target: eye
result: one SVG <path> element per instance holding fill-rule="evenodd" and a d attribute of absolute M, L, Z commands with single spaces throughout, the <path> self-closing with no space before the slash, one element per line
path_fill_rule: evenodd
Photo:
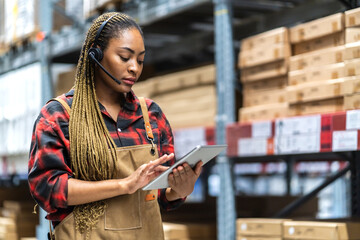
<path fill-rule="evenodd" d="M 120 56 L 121 60 L 125 62 L 126 62 L 130 59 L 128 58 L 127 58 Z"/>
<path fill-rule="evenodd" d="M 138 64 L 141 65 L 145 62 L 144 61 L 138 60 Z"/>

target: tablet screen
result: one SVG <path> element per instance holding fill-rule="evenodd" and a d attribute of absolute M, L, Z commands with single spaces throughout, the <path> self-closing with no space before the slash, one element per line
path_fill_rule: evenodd
<path fill-rule="evenodd" d="M 204 165 L 215 157 L 224 150 L 226 149 L 227 145 L 207 145 L 203 146 L 199 145 L 192 150 L 179 160 L 167 170 L 160 175 L 144 187 L 143 186 L 143 190 L 147 190 L 160 189 L 169 187 L 168 180 L 168 175 L 172 172 L 173 168 L 174 168 L 186 162 L 193 168 L 199 161 L 202 161 Z"/>

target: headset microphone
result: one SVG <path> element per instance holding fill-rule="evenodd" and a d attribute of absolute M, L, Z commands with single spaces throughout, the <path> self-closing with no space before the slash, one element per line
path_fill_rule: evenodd
<path fill-rule="evenodd" d="M 121 82 L 109 73 L 96 58 L 94 53 L 93 52 L 89 52 L 89 54 L 88 54 L 91 59 L 100 67 L 103 71 L 117 83 L 118 83 L 120 86 Z"/>

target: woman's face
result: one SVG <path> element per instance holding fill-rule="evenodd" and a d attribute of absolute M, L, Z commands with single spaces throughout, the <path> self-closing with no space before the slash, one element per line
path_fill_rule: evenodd
<path fill-rule="evenodd" d="M 98 66 L 96 66 L 95 79 L 95 84 L 97 91 L 97 93 L 100 87 L 102 91 L 110 94 L 111 92 L 120 93 L 125 93 L 129 92 L 134 84 L 140 76 L 143 68 L 143 63 L 145 55 L 145 48 L 142 36 L 136 28 L 133 28 L 124 30 L 120 33 L 119 38 L 114 38 L 110 39 L 107 48 L 103 51 L 104 57 L 100 62 L 109 73 L 122 83 L 119 85 Z"/>

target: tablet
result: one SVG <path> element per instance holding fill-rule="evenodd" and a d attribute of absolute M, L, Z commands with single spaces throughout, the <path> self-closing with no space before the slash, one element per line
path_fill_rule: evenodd
<path fill-rule="evenodd" d="M 173 165 L 168 169 L 152 181 L 141 189 L 146 190 L 160 189 L 169 187 L 168 180 L 168 176 L 172 171 L 176 167 L 186 162 L 193 168 L 201 159 L 204 165 L 224 150 L 226 149 L 227 145 L 199 145 L 196 147 L 179 160 Z"/>

